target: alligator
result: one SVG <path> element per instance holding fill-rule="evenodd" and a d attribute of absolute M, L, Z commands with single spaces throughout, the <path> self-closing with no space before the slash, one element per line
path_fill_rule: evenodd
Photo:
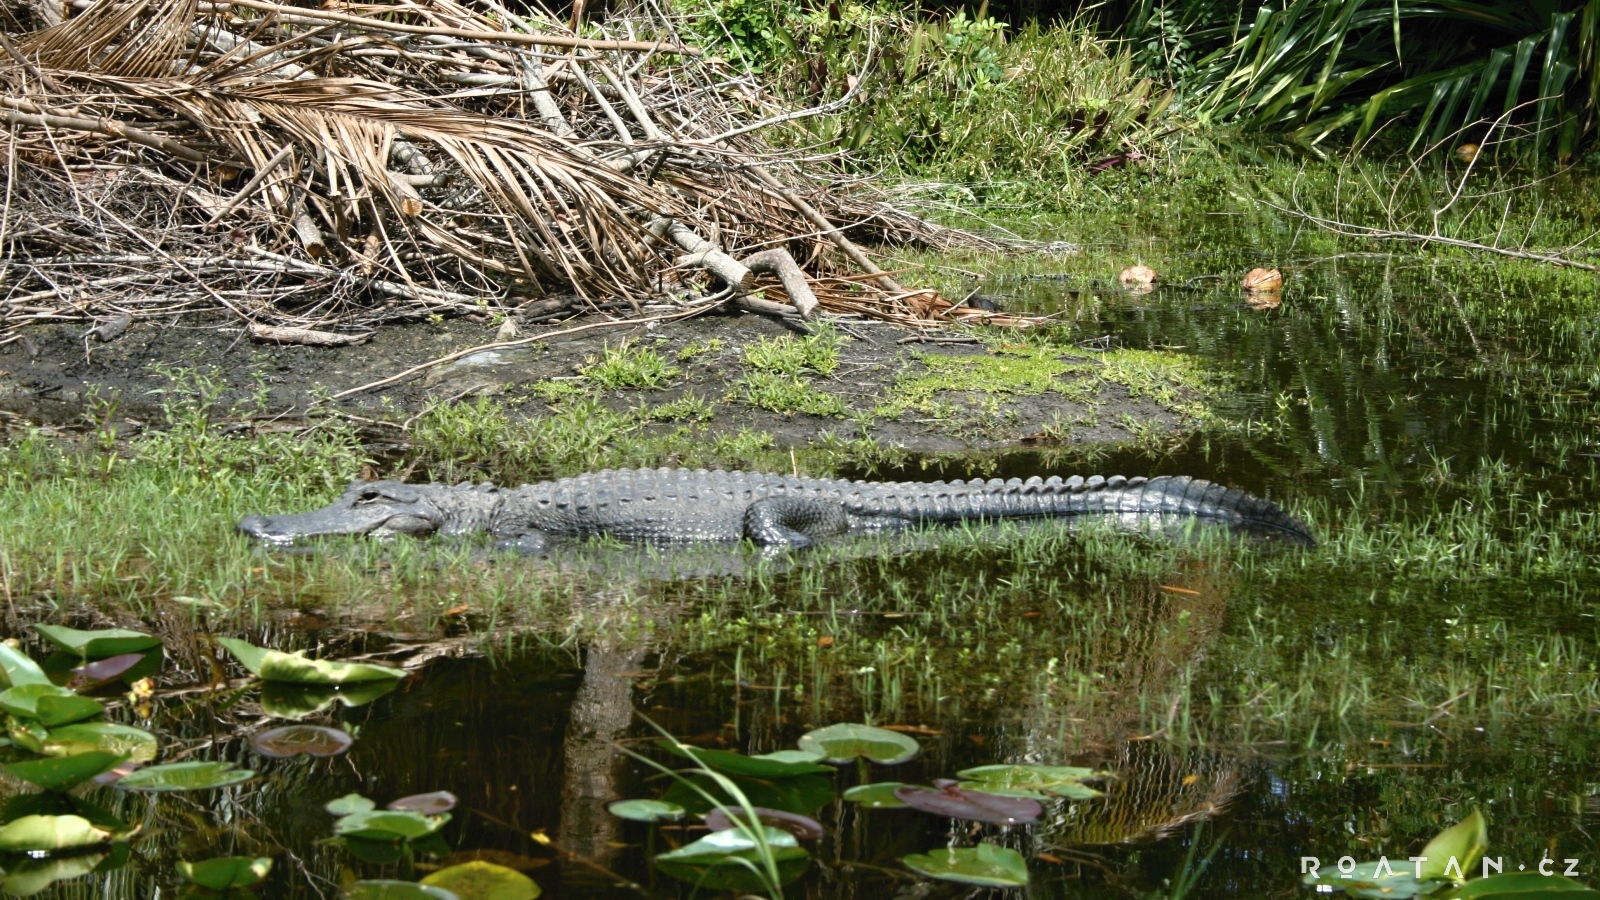
<path fill-rule="evenodd" d="M 925 525 L 991 520 L 1095 517 L 1134 526 L 1188 521 L 1218 523 L 1235 531 L 1314 547 L 1311 528 L 1277 505 L 1237 489 L 1186 476 L 999 479 L 925 483 L 849 481 L 769 474 L 662 468 L 606 471 L 511 488 L 466 483 L 454 486 L 357 480 L 328 507 L 300 514 L 246 517 L 238 524 L 239 533 L 274 544 L 292 544 L 296 539 L 333 535 L 462 535 L 487 532 L 502 548 L 541 553 L 553 539 L 606 536 L 635 544 L 672 544 L 749 541 L 763 548 L 802 548 L 829 537 L 853 533 L 894 531 Z"/>

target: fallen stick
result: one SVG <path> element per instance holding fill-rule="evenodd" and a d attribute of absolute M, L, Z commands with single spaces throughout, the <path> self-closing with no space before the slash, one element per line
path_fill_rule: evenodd
<path fill-rule="evenodd" d="M 371 332 L 360 334 L 343 334 L 309 329 L 271 326 L 253 322 L 248 325 L 248 332 L 253 339 L 265 342 L 327 347 L 357 345 L 364 343 L 372 336 Z"/>
<path fill-rule="evenodd" d="M 230 213 L 246 200 L 268 177 L 292 155 L 294 148 L 293 144 L 286 144 L 260 169 L 244 187 L 225 203 L 207 222 L 204 227 L 210 230 L 223 217 Z"/>
<path fill-rule="evenodd" d="M 553 338 L 602 328 L 638 326 L 653 322 L 664 322 L 695 316 L 723 302 L 719 299 L 682 312 L 657 316 L 592 323 L 511 341 L 497 342 L 475 346 L 424 363 L 383 379 L 365 384 L 333 394 L 328 399 L 339 400 L 400 382 L 428 370 L 480 352 L 524 346 Z"/>
<path fill-rule="evenodd" d="M 774 274 L 779 278 L 792 305 L 802 318 L 811 319 L 817 315 L 819 303 L 804 274 L 788 251 L 781 248 L 774 248 L 747 256 L 742 262 L 752 273 Z"/>
<path fill-rule="evenodd" d="M 898 294 L 906 293 L 906 289 L 881 269 L 856 245 L 845 236 L 838 228 L 816 209 L 782 184 L 777 178 L 756 165 L 747 164 L 742 167 L 751 173 L 766 186 L 810 221 L 852 260 L 885 289 Z"/>
<path fill-rule="evenodd" d="M 0 121 L 11 124 L 58 128 L 103 134 L 160 150 L 193 162 L 205 162 L 210 158 L 200 151 L 174 140 L 113 120 L 103 118 L 93 119 L 75 116 L 66 116 L 47 112 L 29 101 L 10 98 L 0 98 L 0 104 L 10 108 L 0 111 Z"/>
<path fill-rule="evenodd" d="M 687 255 L 677 258 L 676 263 L 681 266 L 700 266 L 711 272 L 738 293 L 747 293 L 754 287 L 754 276 L 750 269 L 688 228 L 673 220 L 665 218 L 656 218 L 646 226 L 647 232 L 656 239 L 669 239 L 685 250 Z"/>
<path fill-rule="evenodd" d="M 323 10 L 302 8 L 255 0 L 223 0 L 223 2 L 203 2 L 198 5 L 202 11 L 213 12 L 235 7 L 274 13 L 280 21 L 297 22 L 337 22 L 385 32 L 466 38 L 492 42 L 563 47 L 601 51 L 665 52 L 697 57 L 703 52 L 698 48 L 657 41 L 599 40 L 543 34 L 530 34 L 439 26 L 409 25 Z"/>

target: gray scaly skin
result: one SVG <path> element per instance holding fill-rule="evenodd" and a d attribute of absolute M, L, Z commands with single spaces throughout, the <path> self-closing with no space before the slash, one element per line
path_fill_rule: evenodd
<path fill-rule="evenodd" d="M 278 544 L 321 535 L 456 535 L 487 532 L 509 549 L 541 550 L 551 538 L 609 536 L 623 541 L 659 544 L 750 541 L 764 547 L 803 547 L 830 536 L 962 521 L 1096 516 L 1135 524 L 1193 518 L 1310 547 L 1316 542 L 1308 526 L 1274 504 L 1239 490 L 1185 476 L 1000 479 L 926 483 L 846 481 L 753 473 L 675 469 L 604 471 L 504 490 L 491 485 L 411 485 L 393 481 L 356 481 L 332 505 L 304 514 L 246 517 L 237 527 L 241 533 Z"/>

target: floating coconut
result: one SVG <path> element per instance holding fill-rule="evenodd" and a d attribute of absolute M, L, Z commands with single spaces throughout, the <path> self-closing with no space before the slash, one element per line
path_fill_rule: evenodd
<path fill-rule="evenodd" d="M 1247 291 L 1253 293 L 1274 293 L 1282 290 L 1283 278 L 1281 273 L 1277 268 L 1267 269 L 1258 267 L 1250 271 L 1242 281 L 1242 287 Z"/>
<path fill-rule="evenodd" d="M 1119 276 L 1119 281 L 1123 286 L 1132 288 L 1153 286 L 1157 279 L 1157 272 L 1145 265 L 1134 265 L 1123 270 Z"/>

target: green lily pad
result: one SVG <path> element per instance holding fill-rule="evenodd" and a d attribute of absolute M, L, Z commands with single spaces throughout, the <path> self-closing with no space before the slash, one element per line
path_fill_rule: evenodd
<path fill-rule="evenodd" d="M 263 882 L 270 872 L 274 861 L 270 858 L 232 857 L 223 857 L 193 863 L 182 861 L 177 862 L 178 873 L 187 881 L 214 891 L 224 891 L 234 888 L 247 888 Z"/>
<path fill-rule="evenodd" d="M 965 780 L 958 786 L 966 790 L 977 790 L 1004 796 L 1027 797 L 1033 799 L 1049 799 L 1050 795 L 1074 799 L 1089 799 L 1104 796 L 1103 792 L 1083 785 L 1082 781 L 1106 777 L 1107 773 L 1081 767 L 1026 765 L 989 765 L 959 771 L 958 775 Z"/>
<path fill-rule="evenodd" d="M 664 739 L 657 741 L 658 745 L 677 755 L 692 759 L 703 767 L 731 775 L 765 779 L 779 779 L 818 774 L 833 774 L 833 769 L 813 761 L 797 761 L 793 759 L 751 756 L 731 751 L 689 747 Z"/>
<path fill-rule="evenodd" d="M 658 800 L 642 799 L 614 801 L 606 807 L 612 815 L 629 820 L 644 822 L 675 821 L 683 818 L 687 811 L 678 804 Z"/>
<path fill-rule="evenodd" d="M 1330 887 L 1343 890 L 1352 896 L 1377 900 L 1403 900 L 1434 891 L 1446 883 L 1438 880 L 1418 880 L 1415 876 L 1415 868 L 1403 858 L 1399 863 L 1378 861 L 1357 864 L 1352 873 L 1330 872 L 1324 867 L 1319 878 L 1308 872 L 1302 879 L 1302 883 L 1314 887 Z M 1379 874 L 1379 866 L 1385 866 L 1386 870 Z"/>
<path fill-rule="evenodd" d="M 233 763 L 208 761 L 192 761 L 153 766 L 137 770 L 118 781 L 116 785 L 119 789 L 158 792 L 202 790 L 231 786 L 253 778 L 255 774 L 252 770 L 235 768 Z"/>
<path fill-rule="evenodd" d="M 840 723 L 811 731 L 800 738 L 798 744 L 801 750 L 816 753 L 833 763 L 847 763 L 859 756 L 885 765 L 896 765 L 914 758 L 920 751 L 920 745 L 915 739 L 900 733 L 864 724 Z"/>
<path fill-rule="evenodd" d="M 140 653 L 161 645 L 162 637 L 124 629 L 80 630 L 58 625 L 35 624 L 34 628 L 49 641 L 64 650 L 75 653 L 85 659 L 99 659 L 126 654 Z"/>
<path fill-rule="evenodd" d="M 770 780 L 726 775 L 751 805 L 807 815 L 811 815 L 837 796 L 832 780 L 816 774 L 797 777 Z M 692 815 L 704 815 L 716 806 L 702 795 L 702 791 L 724 806 L 740 806 L 740 800 L 730 796 L 711 777 L 696 774 L 687 776 L 683 781 L 675 781 L 663 793 L 661 800 L 679 805 Z"/>
<path fill-rule="evenodd" d="M 94 722 L 68 725 L 51 729 L 42 745 L 42 752 L 47 756 L 64 757 L 98 751 L 124 756 L 134 762 L 149 762 L 156 757 L 159 745 L 155 736 L 146 731 L 122 724 L 103 722 Z"/>
<path fill-rule="evenodd" d="M 446 868 L 430 874 L 421 880 L 421 885 L 441 888 L 449 891 L 462 900 L 534 900 L 543 893 L 537 883 L 517 870 L 484 861 L 473 861 Z"/>
<path fill-rule="evenodd" d="M 378 681 L 395 681 L 406 677 L 406 672 L 399 669 L 369 664 L 306 659 L 301 650 L 293 654 L 254 646 L 242 640 L 219 637 L 218 642 L 228 650 L 250 671 L 264 681 L 308 685 L 339 685 Z"/>
<path fill-rule="evenodd" d="M 82 817 L 74 815 L 31 815 L 19 818 L 0 828 L 0 851 L 54 851 L 94 845 L 108 841 L 111 837 L 111 832 L 95 825 Z"/>
<path fill-rule="evenodd" d="M 335 816 L 347 816 L 352 814 L 372 811 L 376 809 L 376 802 L 357 793 L 351 793 L 326 803 L 324 807 L 326 811 Z"/>
<path fill-rule="evenodd" d="M 341 818 L 335 824 L 335 833 L 342 836 L 381 841 L 399 841 L 420 838 L 434 833 L 450 820 L 450 815 L 426 816 L 413 812 L 372 810 L 352 813 Z"/>
<path fill-rule="evenodd" d="M 38 719 L 45 727 L 68 724 L 97 715 L 104 711 L 103 705 L 92 699 L 79 697 L 69 689 L 51 684 L 28 684 L 7 689 L 0 693 L 0 708 L 15 716 Z"/>
<path fill-rule="evenodd" d="M 657 869 L 673 878 L 706 888 L 743 891 L 760 890 L 764 882 L 749 864 L 763 868 L 761 852 L 755 840 L 739 829 L 713 833 L 690 844 L 655 857 Z M 763 834 L 768 846 L 768 850 L 778 867 L 780 883 L 787 883 L 799 877 L 809 865 L 809 856 L 792 835 L 774 828 L 763 826 Z"/>
<path fill-rule="evenodd" d="M 95 871 L 110 855 L 105 853 L 81 854 L 41 859 L 25 859 L 15 864 L 8 863 L 4 879 L 0 881 L 0 891 L 8 895 L 25 897 L 37 895 L 56 883 L 83 877 Z"/>
<path fill-rule="evenodd" d="M 443 888 L 410 882 L 387 880 L 363 880 L 351 884 L 344 893 L 345 900 L 462 900 L 457 895 Z"/>
<path fill-rule="evenodd" d="M 973 848 L 940 848 L 924 854 L 908 855 L 901 860 L 907 867 L 927 877 L 948 881 L 990 887 L 1012 888 L 1028 886 L 1029 875 L 1024 858 L 1017 851 L 987 843 L 981 843 Z"/>
<path fill-rule="evenodd" d="M 856 786 L 846 790 L 842 796 L 844 800 L 858 804 L 865 808 L 888 808 L 905 807 L 905 803 L 895 796 L 895 790 L 905 785 L 900 782 L 881 782 Z"/>
<path fill-rule="evenodd" d="M 1475 810 L 1470 816 L 1441 832 L 1430 841 L 1419 855 L 1428 858 L 1421 865 L 1419 876 L 1421 880 L 1465 880 L 1448 877 L 1447 873 L 1452 857 L 1457 861 L 1456 873 L 1464 873 L 1476 868 L 1488 845 L 1486 824 L 1479 811 Z"/>
<path fill-rule="evenodd" d="M 1556 900 L 1600 900 L 1600 892 L 1564 876 L 1558 875 L 1545 876 L 1533 871 L 1499 874 L 1470 881 L 1444 893 L 1430 896 L 1429 900 L 1490 900 L 1494 898 L 1512 898 L 1516 900 L 1542 900 L 1547 897 Z"/>
<path fill-rule="evenodd" d="M 260 700 L 263 711 L 269 716 L 294 720 L 304 718 L 327 709 L 336 703 L 348 708 L 362 706 L 393 691 L 399 683 L 394 680 L 361 682 L 342 686 L 299 685 L 280 682 L 266 682 L 261 687 Z"/>
<path fill-rule="evenodd" d="M 30 684 L 48 684 L 52 683 L 41 667 L 19 649 L 7 643 L 0 642 L 0 681 L 6 687 L 15 687 Z"/>
<path fill-rule="evenodd" d="M 124 757 L 101 751 L 91 751 L 72 756 L 34 760 L 11 764 L 4 767 L 6 773 L 47 790 L 65 790 L 108 771 L 123 761 Z"/>

